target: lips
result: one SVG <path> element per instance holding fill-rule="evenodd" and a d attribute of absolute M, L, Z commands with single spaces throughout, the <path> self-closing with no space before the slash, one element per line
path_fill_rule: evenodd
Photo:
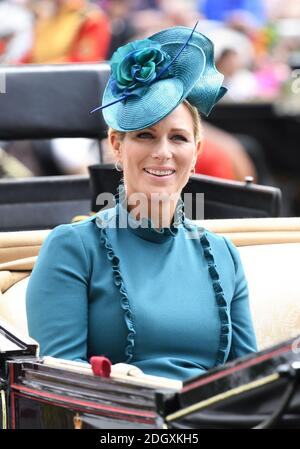
<path fill-rule="evenodd" d="M 166 177 L 170 176 L 175 173 L 175 169 L 165 167 L 167 168 L 144 168 L 144 171 L 149 174 L 154 176 L 161 177 Z"/>

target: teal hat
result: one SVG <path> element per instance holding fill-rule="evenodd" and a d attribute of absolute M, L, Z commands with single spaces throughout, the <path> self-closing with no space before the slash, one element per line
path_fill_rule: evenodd
<path fill-rule="evenodd" d="M 195 30 L 197 23 L 192 31 L 190 28 L 179 26 L 166 29 L 155 34 L 146 39 L 134 41 L 119 48 L 113 55 L 111 61 L 111 74 L 103 94 L 102 105 L 91 112 L 102 109 L 104 119 L 109 126 L 116 130 L 125 132 L 146 128 L 158 122 L 170 113 L 185 99 L 198 109 L 199 113 L 207 116 L 220 98 L 228 91 L 222 84 L 224 76 L 215 69 L 213 43 L 205 36 Z"/>

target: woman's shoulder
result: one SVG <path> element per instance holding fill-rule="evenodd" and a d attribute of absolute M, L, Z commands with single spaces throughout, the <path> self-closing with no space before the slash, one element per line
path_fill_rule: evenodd
<path fill-rule="evenodd" d="M 97 217 L 97 213 L 79 222 L 73 223 L 62 224 L 57 226 L 50 231 L 43 245 L 45 247 L 53 246 L 57 245 L 61 247 L 83 242 L 85 246 L 89 246 L 89 242 L 94 243 L 95 239 L 99 239 L 99 230 L 95 224 Z"/>
<path fill-rule="evenodd" d="M 92 235 L 98 229 L 102 227 L 102 224 L 112 219 L 115 215 L 115 208 L 108 209 L 102 210 L 82 220 L 72 223 L 62 224 L 57 226 L 49 233 L 49 237 L 55 238 L 63 236 L 78 234 L 88 237 Z"/>
<path fill-rule="evenodd" d="M 213 255 L 226 257 L 232 259 L 235 265 L 240 262 L 239 252 L 237 248 L 231 240 L 221 234 L 218 234 L 209 230 L 205 226 L 205 222 L 200 224 L 193 220 L 187 219 L 186 222 L 188 225 L 188 229 L 192 230 L 196 235 L 198 235 L 203 247 L 205 247 L 212 252 Z"/>
<path fill-rule="evenodd" d="M 101 230 L 107 223 L 112 221 L 112 219 L 115 215 L 115 208 L 106 209 L 84 219 L 84 220 L 74 223 L 62 224 L 54 228 L 48 235 L 43 245 L 43 247 L 49 248 L 50 244 L 52 248 L 57 246 L 60 248 L 68 248 L 74 245 L 83 248 L 87 253 L 95 252 L 99 242 L 101 239 Z"/>
<path fill-rule="evenodd" d="M 84 235 L 89 235 L 94 226 L 93 223 L 96 217 L 92 216 L 79 222 L 73 223 L 62 224 L 57 226 L 53 229 L 52 229 L 48 235 L 47 240 L 55 240 L 63 238 L 70 238 L 79 234 Z"/>
<path fill-rule="evenodd" d="M 208 230 L 205 226 L 205 221 L 201 221 L 200 223 L 195 220 L 193 220 L 185 218 L 185 227 L 186 231 L 190 233 L 191 237 L 193 235 L 198 238 L 203 240 L 207 239 L 213 244 L 221 247 L 225 247 L 227 239 L 221 235 Z"/>

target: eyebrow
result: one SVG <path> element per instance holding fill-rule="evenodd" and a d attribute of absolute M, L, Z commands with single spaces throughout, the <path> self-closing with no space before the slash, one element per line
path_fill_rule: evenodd
<path fill-rule="evenodd" d="M 172 128 L 171 131 L 175 131 L 182 132 L 190 133 L 190 131 L 186 129 L 182 128 Z"/>
<path fill-rule="evenodd" d="M 178 128 L 173 128 L 169 131 L 185 132 L 190 134 L 190 131 L 186 130 L 188 129 Z M 155 131 L 157 130 L 153 127 L 147 127 L 149 128 L 144 128 L 146 129 Z"/>

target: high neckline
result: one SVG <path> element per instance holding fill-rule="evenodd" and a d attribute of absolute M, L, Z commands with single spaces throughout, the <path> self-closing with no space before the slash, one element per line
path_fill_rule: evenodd
<path fill-rule="evenodd" d="M 184 221 L 183 202 L 181 198 L 178 201 L 176 206 L 172 223 L 170 227 L 156 228 L 150 218 L 143 217 L 138 220 L 129 212 L 128 212 L 124 194 L 124 187 L 119 186 L 118 191 L 116 208 L 117 214 L 122 225 L 121 227 L 127 227 L 132 233 L 145 240 L 156 243 L 164 243 L 173 239 L 178 235 L 179 228 L 183 225 Z"/>

